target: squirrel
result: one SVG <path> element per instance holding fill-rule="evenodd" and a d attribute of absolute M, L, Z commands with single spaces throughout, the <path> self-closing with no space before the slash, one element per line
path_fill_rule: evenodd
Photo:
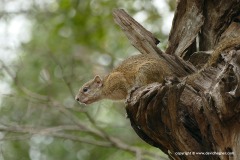
<path fill-rule="evenodd" d="M 173 73 L 165 61 L 156 55 L 148 54 L 141 54 L 135 55 L 130 57 L 125 60 L 117 67 L 110 72 L 107 76 L 102 79 L 98 74 L 91 80 L 86 83 L 80 88 L 78 93 L 75 98 L 78 101 L 85 104 L 90 104 L 94 102 L 98 101 L 102 99 L 121 100 L 126 99 L 129 92 L 135 87 L 139 87 L 144 86 L 151 83 L 157 82 L 162 83 L 165 77 L 173 75 Z"/>
<path fill-rule="evenodd" d="M 162 59 L 156 55 L 148 54 L 140 54 L 128 58 L 122 62 L 119 66 L 112 70 L 109 75 L 108 75 L 102 79 L 98 74 L 95 78 L 86 83 L 79 89 L 79 93 L 76 95 L 75 99 L 80 102 L 86 104 L 90 104 L 94 102 L 98 101 L 102 99 L 121 100 L 126 99 L 129 92 L 135 87 L 140 87 L 152 83 L 157 82 L 162 83 L 166 77 L 175 75 L 174 74 L 169 65 Z M 221 41 L 213 52 L 212 55 L 206 64 L 197 72 L 193 74 L 188 76 L 186 83 L 194 86 L 194 82 L 198 77 L 198 75 L 206 69 L 216 63 L 221 53 L 224 51 L 240 46 L 240 37 L 236 37 Z"/>

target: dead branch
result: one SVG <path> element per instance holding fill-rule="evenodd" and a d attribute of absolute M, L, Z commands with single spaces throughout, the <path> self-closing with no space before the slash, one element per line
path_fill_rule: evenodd
<path fill-rule="evenodd" d="M 158 48 L 156 46 L 160 41 L 156 38 L 154 36 L 151 32 L 147 31 L 144 27 L 137 22 L 123 10 L 122 9 L 118 9 L 113 11 L 113 14 L 115 22 L 117 23 L 126 34 L 128 38 L 134 47 L 139 50 L 142 54 L 147 54 L 156 52 L 157 53 L 160 55 L 162 54 L 162 51 Z"/>

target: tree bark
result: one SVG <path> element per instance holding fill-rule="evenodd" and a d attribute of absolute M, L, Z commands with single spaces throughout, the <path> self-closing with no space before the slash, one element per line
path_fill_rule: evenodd
<path fill-rule="evenodd" d="M 137 89 L 130 94 L 126 106 L 126 110 L 132 126 L 136 133 L 145 141 L 151 145 L 160 149 L 169 156 L 170 159 L 217 159 L 224 160 L 232 159 L 236 160 L 240 159 L 240 62 L 240 43 L 226 50 L 226 54 L 223 52 L 216 64 L 205 68 L 197 77 L 193 86 L 186 81 L 187 77 L 195 73 L 207 62 L 211 52 L 205 52 L 215 48 L 219 42 L 224 43 L 228 43 L 233 38 L 240 37 L 240 0 L 229 1 L 225 0 L 214 1 L 194 0 L 180 0 L 177 6 L 172 28 L 169 37 L 169 44 L 165 53 L 157 47 L 159 41 L 148 31 L 122 10 L 114 10 L 114 18 L 116 22 L 123 30 L 133 45 L 143 54 L 157 54 L 166 61 L 174 72 L 177 77 L 167 77 L 163 84 L 155 83 Z"/>

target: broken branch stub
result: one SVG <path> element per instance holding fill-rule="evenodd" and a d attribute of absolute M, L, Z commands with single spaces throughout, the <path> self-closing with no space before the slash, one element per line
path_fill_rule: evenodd
<path fill-rule="evenodd" d="M 130 16 L 122 9 L 117 9 L 113 11 L 113 14 L 115 22 L 119 25 L 126 35 L 130 41 L 133 46 L 137 49 L 143 54 L 151 54 L 156 52 L 158 54 L 162 54 L 162 51 L 158 48 L 156 47 L 159 42 L 160 42 L 152 33 L 148 31 L 141 25 Z"/>

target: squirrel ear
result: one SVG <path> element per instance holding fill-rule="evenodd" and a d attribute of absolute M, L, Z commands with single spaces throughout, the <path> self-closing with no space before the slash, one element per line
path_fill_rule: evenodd
<path fill-rule="evenodd" d="M 94 79 L 94 81 L 97 85 L 98 84 L 99 87 L 102 86 L 102 80 L 100 76 L 98 75 L 96 75 Z"/>

